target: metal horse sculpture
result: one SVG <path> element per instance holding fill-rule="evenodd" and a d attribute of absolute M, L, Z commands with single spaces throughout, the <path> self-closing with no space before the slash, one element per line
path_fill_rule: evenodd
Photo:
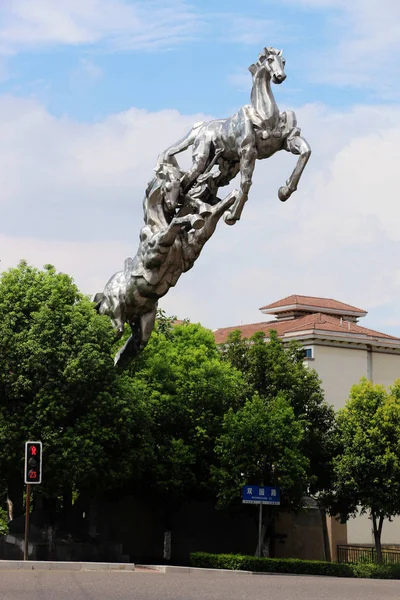
<path fill-rule="evenodd" d="M 116 330 L 118 339 L 123 335 L 125 322 L 131 327 L 131 335 L 116 356 L 115 362 L 121 370 L 145 347 L 153 329 L 159 300 L 178 280 L 182 273 L 192 268 L 205 243 L 211 236 L 225 210 L 231 206 L 235 199 L 235 192 L 230 193 L 224 200 L 215 202 L 213 206 L 194 200 L 192 206 L 197 212 L 187 214 L 187 203 L 180 210 L 178 206 L 175 183 L 179 170 L 169 164 L 165 164 L 157 169 L 157 175 L 148 186 L 144 203 L 146 222 L 140 233 L 140 242 L 138 251 L 135 257 L 126 259 L 123 270 L 114 274 L 106 285 L 103 293 L 95 295 L 98 313 L 109 315 Z"/>
<path fill-rule="evenodd" d="M 153 329 L 159 300 L 176 284 L 182 273 L 191 269 L 205 244 L 213 233 L 221 216 L 229 226 L 239 220 L 251 186 L 256 159 L 266 158 L 283 149 L 299 156 L 296 166 L 286 183 L 278 192 L 279 199 L 285 202 L 296 189 L 311 152 L 309 145 L 300 134 L 295 114 L 291 111 L 280 113 L 271 90 L 271 82 L 282 83 L 286 77 L 282 52 L 272 48 L 265 48 L 255 63 L 249 67 L 253 80 L 250 105 L 246 105 L 230 118 L 196 124 L 186 137 L 169 148 L 159 156 L 153 180 L 148 185 L 143 203 L 145 224 L 140 233 L 139 247 L 135 257 L 126 259 L 124 269 L 114 274 L 106 285 L 104 291 L 94 296 L 98 312 L 110 317 L 120 339 L 126 323 L 130 326 L 131 336 L 116 356 L 115 364 L 123 369 L 146 345 Z M 193 159 L 192 166 L 187 172 L 180 168 L 175 156 L 191 146 Z M 218 196 L 219 188 L 228 184 L 240 171 L 240 189 L 232 192 L 222 200 Z"/>
<path fill-rule="evenodd" d="M 234 204 L 224 217 L 226 223 L 231 225 L 239 220 L 251 186 L 256 159 L 268 158 L 278 151 L 283 149 L 300 156 L 296 167 L 284 186 L 278 191 L 279 199 L 285 202 L 297 188 L 299 180 L 311 153 L 310 145 L 300 135 L 301 131 L 297 126 L 296 114 L 291 111 L 280 113 L 271 90 L 271 80 L 278 85 L 286 79 L 284 71 L 285 62 L 281 51 L 271 48 L 266 48 L 259 56 L 258 61 L 249 67 L 253 80 L 251 95 L 251 105 L 246 105 L 230 118 L 196 124 L 186 137 L 167 149 L 162 156 L 167 158 L 176 155 L 193 145 L 193 166 L 183 177 L 182 186 L 183 190 L 189 187 L 203 172 L 207 167 L 209 162 L 217 155 L 217 163 L 225 161 L 230 165 L 230 174 L 233 178 L 240 169 L 240 192 Z M 228 177 L 220 185 L 229 183 Z"/>

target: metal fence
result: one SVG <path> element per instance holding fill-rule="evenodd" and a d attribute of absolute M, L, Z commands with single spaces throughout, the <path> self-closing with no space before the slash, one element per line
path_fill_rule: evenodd
<path fill-rule="evenodd" d="M 369 546 L 361 546 L 339 545 L 337 547 L 337 560 L 341 563 L 377 563 L 376 548 Z M 382 559 L 384 564 L 400 564 L 400 548 L 382 548 Z"/>

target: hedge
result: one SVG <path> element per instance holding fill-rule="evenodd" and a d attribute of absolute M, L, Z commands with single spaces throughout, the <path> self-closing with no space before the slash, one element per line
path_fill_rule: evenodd
<path fill-rule="evenodd" d="M 318 575 L 340 577 L 372 578 L 377 579 L 400 579 L 400 565 L 356 564 L 294 559 L 280 559 L 264 558 L 235 554 L 213 554 L 202 552 L 190 553 L 190 566 L 197 567 L 219 569 L 242 570 L 246 571 L 280 573 Z"/>

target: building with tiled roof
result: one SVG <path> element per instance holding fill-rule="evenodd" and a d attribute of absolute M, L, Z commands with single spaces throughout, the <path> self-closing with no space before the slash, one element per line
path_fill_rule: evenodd
<path fill-rule="evenodd" d="M 284 343 L 295 340 L 303 345 L 305 352 L 305 365 L 316 370 L 322 382 L 326 400 L 337 409 L 343 408 L 349 395 L 350 388 L 364 376 L 373 382 L 389 386 L 400 377 L 400 338 L 364 327 L 357 322 L 366 315 L 367 311 L 333 299 L 296 295 L 292 295 L 262 307 L 260 311 L 267 315 L 275 315 L 276 319 L 255 323 L 218 329 L 214 333 L 216 342 L 223 345 L 232 331 L 241 330 L 243 337 L 249 338 L 258 331 L 263 331 L 267 342 L 270 330 L 275 330 Z M 349 521 L 346 528 L 331 520 L 328 526 L 336 530 L 336 539 L 342 537 L 341 543 L 373 543 L 373 538 L 370 521 L 364 516 Z M 383 529 L 382 542 L 388 544 L 400 544 L 400 521 L 397 519 Z"/>
<path fill-rule="evenodd" d="M 367 315 L 366 311 L 333 299 L 298 295 L 292 295 L 283 299 L 260 308 L 260 311 L 266 314 L 274 314 L 285 315 L 285 313 L 302 314 L 312 312 L 319 312 L 323 311 L 325 314 L 338 315 L 349 320 L 354 321 L 358 318 Z"/>

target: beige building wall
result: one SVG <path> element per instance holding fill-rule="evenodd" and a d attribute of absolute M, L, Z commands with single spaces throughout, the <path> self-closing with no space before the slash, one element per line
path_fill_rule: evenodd
<path fill-rule="evenodd" d="M 367 377 L 368 368 L 367 349 L 355 349 L 343 347 L 316 345 L 313 348 L 314 360 L 309 362 L 309 368 L 315 369 L 321 378 L 326 400 L 337 410 L 344 407 L 345 403 L 348 398 L 351 387 L 360 380 L 363 376 Z"/>
<path fill-rule="evenodd" d="M 316 370 L 321 378 L 326 400 L 337 410 L 344 407 L 352 386 L 364 376 L 372 379 L 373 383 L 389 386 L 400 376 L 400 355 L 391 353 L 377 352 L 369 352 L 365 349 L 348 348 L 337 346 L 315 345 L 306 347 L 312 347 L 314 360 L 308 361 L 308 367 Z M 373 544 L 372 523 L 366 514 L 350 519 L 347 523 L 347 544 Z M 382 533 L 382 544 L 400 544 L 400 517 L 394 519 L 392 523 L 385 521 Z M 340 530 L 343 537 L 344 530 Z M 332 557 L 335 553 L 333 547 Z M 338 527 L 334 522 L 333 527 Z M 339 543 L 346 543 L 341 540 Z"/>
<path fill-rule="evenodd" d="M 348 543 L 348 525 L 340 523 L 337 519 L 327 516 L 326 520 L 327 522 L 327 528 L 329 541 L 331 560 L 333 561 L 337 561 L 337 545 L 344 545 Z"/>
<path fill-rule="evenodd" d="M 396 354 L 383 353 L 379 352 L 373 352 L 372 357 L 372 377 L 373 383 L 389 386 L 393 384 L 396 379 L 400 378 L 400 355 Z"/>
<path fill-rule="evenodd" d="M 374 539 L 372 529 L 372 523 L 367 514 L 351 519 L 347 522 L 347 528 L 348 544 L 374 544 Z M 400 517 L 395 517 L 392 522 L 385 520 L 382 531 L 382 543 L 390 545 L 400 545 Z"/>

